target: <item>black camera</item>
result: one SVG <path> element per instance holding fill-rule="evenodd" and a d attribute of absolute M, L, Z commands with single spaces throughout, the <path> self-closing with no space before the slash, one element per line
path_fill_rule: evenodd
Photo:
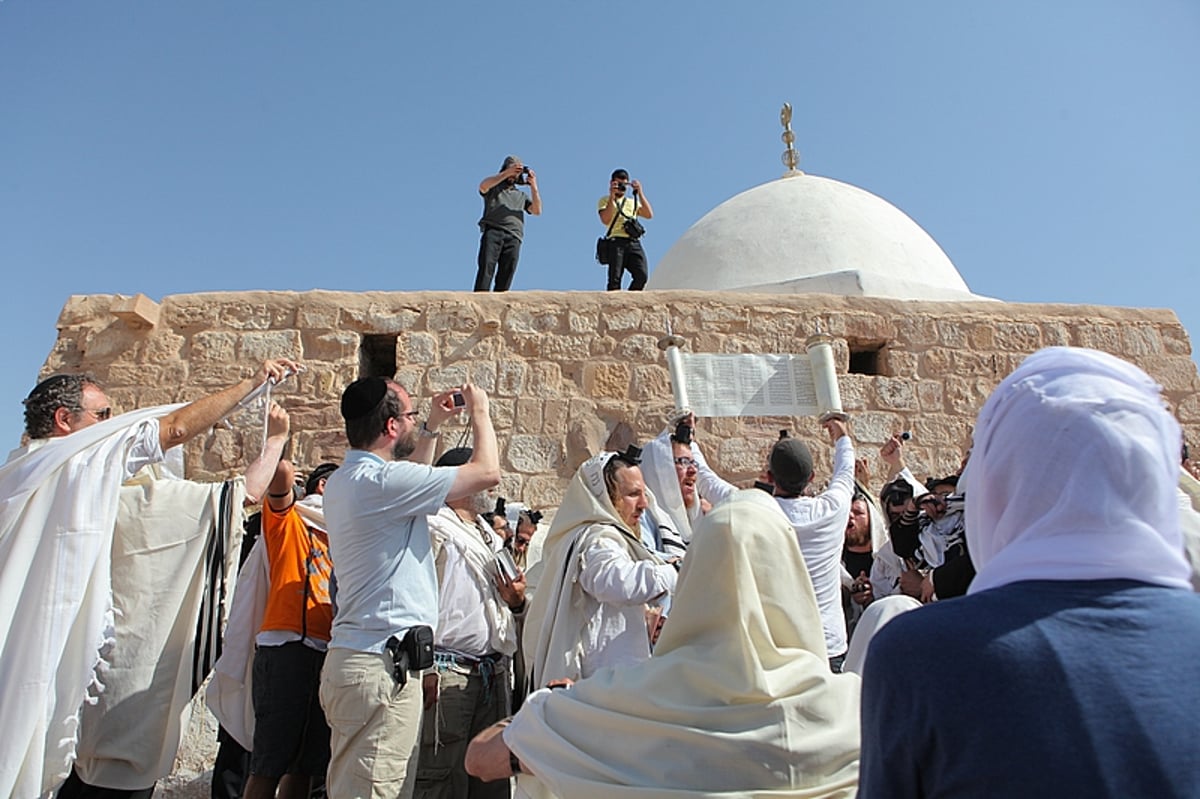
<path fill-rule="evenodd" d="M 675 441 L 682 444 L 691 444 L 693 431 L 691 427 L 685 421 L 681 421 L 677 426 L 673 435 L 671 438 Z"/>
<path fill-rule="evenodd" d="M 516 184 L 521 185 L 527 185 L 529 180 L 530 166 L 524 166 L 520 174 L 515 179 Z"/>
<path fill-rule="evenodd" d="M 618 192 L 623 193 L 627 190 L 628 186 L 628 182 L 624 181 L 617 181 L 616 187 Z"/>

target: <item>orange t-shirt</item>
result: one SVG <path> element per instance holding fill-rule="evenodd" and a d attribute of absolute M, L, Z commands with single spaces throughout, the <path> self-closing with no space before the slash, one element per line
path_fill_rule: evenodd
<path fill-rule="evenodd" d="M 262 514 L 262 533 L 267 551 L 270 575 L 270 586 L 261 631 L 288 631 L 326 642 L 331 638 L 332 609 L 329 591 L 331 564 L 326 533 L 307 527 L 293 504 L 286 512 L 276 512 L 265 502 Z"/>

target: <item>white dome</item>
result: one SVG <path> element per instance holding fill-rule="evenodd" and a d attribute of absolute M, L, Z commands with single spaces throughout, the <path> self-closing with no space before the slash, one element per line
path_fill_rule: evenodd
<path fill-rule="evenodd" d="M 758 291 L 772 293 L 828 293 L 908 299 L 951 300 L 975 299 L 952 263 L 934 240 L 908 216 L 882 198 L 851 185 L 823 177 L 801 174 L 757 186 L 722 203 L 689 228 L 656 265 L 646 287 L 650 289 L 693 289 Z"/>

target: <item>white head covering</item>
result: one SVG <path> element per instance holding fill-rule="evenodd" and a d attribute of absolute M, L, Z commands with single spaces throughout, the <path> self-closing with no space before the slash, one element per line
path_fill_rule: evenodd
<path fill-rule="evenodd" d="M 583 535 L 600 535 L 614 538 L 627 548 L 633 559 L 661 561 L 641 543 L 639 531 L 630 529 L 620 517 L 609 497 L 603 474 L 605 466 L 617 453 L 603 452 L 587 460 L 576 472 L 556 513 L 543 545 L 544 572 L 528 609 L 524 626 L 523 641 L 528 672 L 538 687 L 563 676 L 574 680 L 579 677 L 582 654 L 581 633 L 587 621 L 584 608 L 579 605 L 573 588 L 578 576 L 581 548 L 574 545 Z"/>
<path fill-rule="evenodd" d="M 775 501 L 759 490 L 741 491 L 702 518 L 682 570 L 673 610 L 650 660 L 626 667 L 606 668 L 564 690 L 533 693 L 503 734 L 506 744 L 537 779 L 521 776 L 521 787 L 531 793 L 549 792 L 574 799 L 623 797 L 712 796 L 849 797 L 856 791 L 859 747 L 859 681 L 856 675 L 834 675 L 829 670 L 821 620 L 810 580 L 792 528 Z"/>
<path fill-rule="evenodd" d="M 971 586 L 972 593 L 1022 580 L 1089 580 L 1122 578 L 1187 589 L 1189 568 L 1184 559 L 1176 498 L 1181 428 L 1166 410 L 1157 384 L 1139 368 L 1103 352 L 1057 346 L 1034 353 L 997 387 L 978 415 L 971 459 L 960 483 L 966 494 L 966 536 L 977 574 Z"/>

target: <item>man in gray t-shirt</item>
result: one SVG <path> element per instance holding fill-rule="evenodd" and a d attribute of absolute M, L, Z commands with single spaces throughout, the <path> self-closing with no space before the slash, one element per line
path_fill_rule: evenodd
<path fill-rule="evenodd" d="M 479 191 L 484 203 L 484 211 L 479 223 L 482 232 L 478 257 L 478 269 L 473 291 L 489 291 L 495 276 L 495 292 L 508 291 L 516 270 L 523 234 L 524 214 L 540 215 L 542 206 L 536 176 L 532 169 L 524 166 L 518 157 L 511 155 L 505 158 L 500 172 L 481 180 Z M 519 189 L 517 185 L 529 185 L 529 196 Z"/>

